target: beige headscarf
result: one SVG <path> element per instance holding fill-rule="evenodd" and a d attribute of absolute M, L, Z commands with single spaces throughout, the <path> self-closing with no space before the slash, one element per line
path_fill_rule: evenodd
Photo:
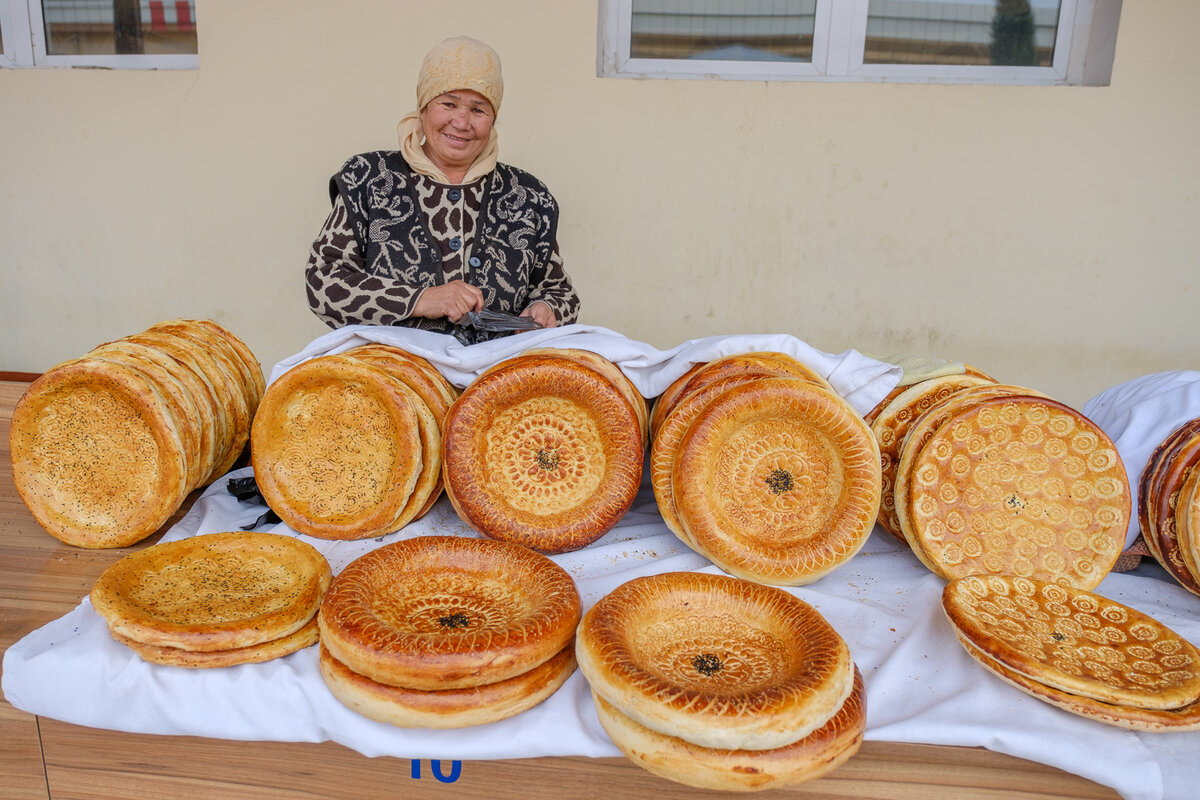
<path fill-rule="evenodd" d="M 462 89 L 473 90 L 484 96 L 491 103 L 494 113 L 498 115 L 503 93 L 503 82 L 499 56 L 490 46 L 469 37 L 453 37 L 438 44 L 426 55 L 417 82 L 417 110 L 409 113 L 398 124 L 399 147 L 406 160 L 415 171 L 442 183 L 450 183 L 449 179 L 425 154 L 421 147 L 424 137 L 419 113 L 431 99 L 447 92 Z M 464 183 L 470 183 L 494 169 L 498 156 L 498 135 L 493 125 L 488 143 L 467 172 Z"/>

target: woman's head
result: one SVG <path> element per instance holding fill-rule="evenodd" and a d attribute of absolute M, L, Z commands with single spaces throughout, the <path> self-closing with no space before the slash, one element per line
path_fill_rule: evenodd
<path fill-rule="evenodd" d="M 493 136 L 493 127 L 503 94 L 500 59 L 493 49 L 479 41 L 465 37 L 456 37 L 445 41 L 434 47 L 425 58 L 417 84 L 417 97 L 424 142 L 422 148 L 431 161 L 448 175 L 462 174 L 487 147 Z"/>

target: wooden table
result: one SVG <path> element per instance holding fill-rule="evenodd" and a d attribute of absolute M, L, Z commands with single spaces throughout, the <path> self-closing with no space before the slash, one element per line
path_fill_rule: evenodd
<path fill-rule="evenodd" d="M 430 762 L 388 757 L 368 758 L 335 743 L 238 742 L 186 736 L 153 736 L 86 728 L 22 712 L 0 700 L 0 795 L 6 800 L 127 799 L 156 798 L 278 800 L 329 798 L 485 798 L 501 800 L 652 797 L 656 800 L 729 796 L 725 793 L 698 791 L 658 778 L 622 758 L 552 758 L 464 762 L 455 780 L 449 762 L 440 763 L 440 778 Z M 825 778 L 767 793 L 769 797 L 953 800 L 1033 800 L 1037 798 L 1117 798 L 1115 791 L 1047 766 L 980 749 L 867 741 L 850 761 Z M 157 535 L 130 549 L 92 551 L 65 545 L 47 534 L 33 519 L 15 491 L 9 462 L 8 433 L 12 410 L 27 383 L 0 379 L 0 609 L 0 649 L 76 607 L 103 569 L 127 552 L 153 544 Z"/>

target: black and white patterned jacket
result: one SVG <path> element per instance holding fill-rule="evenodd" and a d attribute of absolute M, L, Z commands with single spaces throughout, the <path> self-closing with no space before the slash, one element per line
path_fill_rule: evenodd
<path fill-rule="evenodd" d="M 377 151 L 351 157 L 328 184 L 333 209 L 312 249 L 305 274 L 310 308 L 332 327 L 354 324 L 405 325 L 446 333 L 463 332 L 447 320 L 410 317 L 421 291 L 459 278 L 482 289 L 486 309 L 518 314 L 536 300 L 548 304 L 562 325 L 577 320 L 580 303 L 557 249 L 558 204 L 543 183 L 530 173 L 502 163 L 471 186 L 446 186 L 414 173 L 398 151 Z M 472 342 L 499 335 L 468 331 Z"/>

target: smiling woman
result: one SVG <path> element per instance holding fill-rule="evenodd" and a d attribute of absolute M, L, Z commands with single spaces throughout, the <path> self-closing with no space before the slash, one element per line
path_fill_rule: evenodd
<path fill-rule="evenodd" d="M 399 121 L 399 151 L 376 151 L 352 157 L 330 181 L 331 213 L 312 247 L 305 271 L 310 310 L 332 327 L 354 324 L 401 325 L 455 335 L 461 342 L 472 343 L 496 336 L 497 332 L 469 327 L 470 314 L 487 310 L 525 317 L 540 328 L 575 322 L 580 305 L 559 253 L 557 240 L 558 204 L 545 185 L 528 172 L 498 162 L 498 136 L 495 126 L 504 91 L 499 55 L 486 43 L 458 36 L 436 45 L 426 56 L 416 85 L 417 108 Z"/>

